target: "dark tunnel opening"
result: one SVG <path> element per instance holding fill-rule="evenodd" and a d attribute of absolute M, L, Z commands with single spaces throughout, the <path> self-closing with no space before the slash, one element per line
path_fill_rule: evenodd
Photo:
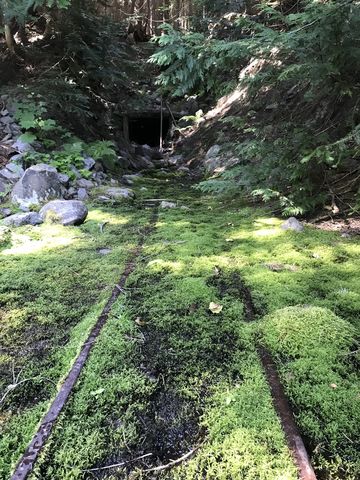
<path fill-rule="evenodd" d="M 129 140 L 138 144 L 142 145 L 146 144 L 152 147 L 160 147 L 160 135 L 161 119 L 160 114 L 151 116 L 134 118 L 129 118 Z M 164 141 L 169 133 L 170 125 L 170 118 L 164 116 L 163 118 L 162 135 Z"/>

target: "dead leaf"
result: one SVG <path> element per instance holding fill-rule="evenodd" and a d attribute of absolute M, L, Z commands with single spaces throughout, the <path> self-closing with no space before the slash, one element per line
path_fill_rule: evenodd
<path fill-rule="evenodd" d="M 234 242 L 234 239 L 228 238 L 224 240 L 227 242 Z"/>
<path fill-rule="evenodd" d="M 135 320 L 135 323 L 140 326 L 144 326 L 147 325 L 148 322 L 142 320 L 141 317 L 137 317 Z"/>
<path fill-rule="evenodd" d="M 214 268 L 214 274 L 215 276 L 219 276 L 220 274 L 220 270 L 216 265 Z"/>
<path fill-rule="evenodd" d="M 337 384 L 333 383 L 329 385 L 331 386 L 330 387 L 334 389 L 338 388 L 337 387 Z"/>
<path fill-rule="evenodd" d="M 209 305 L 209 309 L 212 313 L 217 314 L 221 313 L 223 309 L 223 306 L 219 304 L 212 302 Z"/>

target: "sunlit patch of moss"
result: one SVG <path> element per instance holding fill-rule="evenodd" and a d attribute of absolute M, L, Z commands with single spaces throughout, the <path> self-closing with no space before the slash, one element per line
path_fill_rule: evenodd
<path fill-rule="evenodd" d="M 128 281 L 124 303 L 118 302 L 109 323 L 102 333 L 72 398 L 39 464 L 35 478 L 79 479 L 84 477 L 83 469 L 127 459 L 146 449 L 149 429 L 142 424 L 159 392 L 170 390 L 189 402 L 188 406 L 198 417 L 200 433 L 189 439 L 183 451 L 201 445 L 193 459 L 180 467 L 164 473 L 162 478 L 194 480 L 200 478 L 295 479 L 296 475 L 255 349 L 258 322 L 245 323 L 246 314 L 237 278 L 250 287 L 258 315 L 298 304 L 328 307 L 359 328 L 360 292 L 356 260 L 360 253 L 359 242 L 308 227 L 300 234 L 280 230 L 281 219 L 268 218 L 265 210 L 252 208 L 235 201 L 221 203 L 192 190 L 169 177 L 168 181 L 142 178 L 137 187 L 137 198 L 169 198 L 189 207 L 190 211 L 180 209 L 160 210 L 160 218 L 153 233 L 146 238 L 139 265 Z M 39 255 L 29 255 L 26 269 L 21 256 L 6 257 L 10 270 L 5 282 L 9 285 L 18 261 L 20 279 L 28 276 L 28 281 L 15 279 L 15 288 L 0 289 L 0 300 L 5 302 L 9 310 L 18 308 L 23 290 L 32 325 L 41 328 L 49 318 L 46 328 L 53 335 L 55 322 L 64 334 L 56 336 L 55 343 L 69 345 L 68 355 L 59 347 L 41 368 L 47 368 L 52 361 L 58 372 L 51 375 L 57 381 L 70 365 L 85 331 L 96 317 L 96 311 L 108 296 L 119 269 L 134 244 L 140 227 L 148 222 L 151 213 L 138 202 L 135 206 L 97 207 L 83 226 L 74 229 L 74 244 Z M 311 367 L 312 356 L 298 360 L 304 367 L 291 371 L 299 381 L 286 374 L 287 363 L 294 365 L 292 357 L 283 365 L 280 351 L 279 366 L 289 393 L 297 407 L 297 414 L 301 427 L 320 454 L 316 464 L 338 477 L 339 468 L 326 452 L 332 449 L 341 453 L 348 447 L 335 422 L 352 425 L 350 403 L 356 401 L 357 380 L 345 370 L 331 372 L 338 388 L 324 391 L 313 382 L 323 370 Z M 322 427 L 311 412 L 320 411 L 323 418 L 335 399 L 347 407 L 341 411 L 336 407 L 329 414 L 335 426 L 332 432 L 318 444 Z M 353 479 L 354 461 L 344 456 L 342 460 L 343 478 Z M 76 328 L 90 311 L 92 304 L 94 317 L 75 334 Z M 316 350 L 312 340 L 306 343 L 308 336 L 304 333 L 303 351 Z M 35 308 L 30 302 L 40 290 L 40 284 L 48 294 L 37 299 Z M 221 312 L 214 314 L 208 309 L 211 301 L 222 306 Z M 98 255 L 98 247 L 111 247 L 111 252 L 105 256 Z M 125 473 L 102 472 L 108 480 Z M 256 233 L 271 229 L 277 233 L 263 236 Z M 328 441 L 336 430 L 336 447 Z M 59 295 L 69 295 L 65 304 L 59 302 Z M 48 298 L 53 298 L 52 311 L 47 308 Z M 95 306 L 88 297 L 96 291 Z M 76 295 L 80 285 L 82 304 Z M 354 356 L 342 355 L 351 363 Z M 148 190 L 139 192 L 142 185 Z M 31 235 L 42 230 L 33 229 Z"/>
<path fill-rule="evenodd" d="M 300 426 L 313 445 L 313 459 L 319 470 L 330 468 L 338 477 L 356 478 L 360 470 L 359 446 L 360 430 L 360 378 L 351 359 L 356 353 L 351 352 L 357 348 L 355 339 L 356 331 L 354 327 L 327 309 L 315 307 L 293 307 L 276 311 L 262 321 L 261 328 L 263 341 L 277 359 L 282 379 L 289 397 L 294 405 L 297 419 Z"/>
<path fill-rule="evenodd" d="M 182 479 L 213 478 L 225 480 L 232 478 L 261 479 L 284 479 L 293 480 L 297 478 L 297 473 L 284 442 L 284 436 L 273 408 L 271 397 L 256 354 L 251 352 L 245 354 L 239 352 L 238 357 L 233 360 L 238 369 L 239 378 L 236 382 L 224 381 L 214 386 L 212 394 L 209 398 L 203 419 L 203 425 L 208 433 L 206 441 L 197 454 L 187 465 L 182 466 L 168 478 Z"/>
<path fill-rule="evenodd" d="M 90 221 L 96 221 L 100 223 L 108 223 L 114 225 L 123 225 L 128 224 L 130 220 L 129 215 L 125 215 L 121 214 L 115 210 L 111 212 L 105 212 L 99 209 L 90 210 L 87 218 L 87 222 Z"/>
<path fill-rule="evenodd" d="M 137 346 L 137 327 L 126 315 L 122 302 L 120 299 L 114 307 L 110 318 L 100 335 L 71 400 L 57 423 L 50 445 L 43 453 L 31 478 L 37 479 L 47 477 L 54 479 L 68 480 L 83 477 L 82 470 L 102 459 L 118 455 L 119 451 L 126 449 L 137 439 L 139 423 L 136 413 L 145 409 L 147 399 L 154 389 L 154 385 L 138 371 L 136 360 L 139 354 Z"/>
<path fill-rule="evenodd" d="M 10 469 L 28 441 L 47 403 L 55 393 L 57 384 L 68 371 L 79 349 L 109 296 L 124 267 L 125 260 L 138 241 L 139 227 L 148 221 L 149 213 L 126 208 L 122 209 L 109 207 L 97 208 L 93 219 L 91 207 L 88 221 L 80 227 L 67 227 L 45 224 L 38 227 L 22 227 L 11 232 L 18 245 L 6 245 L 12 252 L 0 252 L 0 299 L 2 313 L 0 336 L 0 343 L 7 353 L 0 365 L 0 395 L 13 381 L 13 373 L 19 375 L 19 380 L 32 379 L 22 383 L 9 394 L 1 407 L 4 411 L 0 447 L 2 462 L 0 466 L 0 478 L 8 478 Z M 99 250 L 106 246 L 111 252 L 107 255 L 99 255 Z M 17 432 L 13 442 L 10 437 L 10 431 Z M 25 256 L 22 249 L 30 247 Z M 28 422 L 24 428 L 24 417 Z M 101 232 L 99 224 L 104 224 Z"/>
<path fill-rule="evenodd" d="M 178 272 L 182 270 L 184 266 L 182 262 L 175 262 L 165 261 L 161 259 L 154 259 L 148 263 L 147 267 L 150 271 L 154 273 L 156 272 L 160 272 L 164 270 L 168 270 L 173 272 L 174 273 Z"/>

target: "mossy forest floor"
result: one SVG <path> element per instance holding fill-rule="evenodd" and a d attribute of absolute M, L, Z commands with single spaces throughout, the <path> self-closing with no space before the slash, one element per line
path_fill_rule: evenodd
<path fill-rule="evenodd" d="M 141 228 L 149 222 L 152 212 L 141 200 L 145 198 L 165 198 L 178 202 L 179 208 L 160 211 L 154 231 L 147 237 L 136 268 L 127 281 L 126 293 L 117 300 L 75 388 L 36 465 L 31 480 L 120 479 L 198 479 L 295 480 L 298 476 L 284 438 L 257 351 L 257 345 L 265 345 L 274 359 L 319 479 L 360 479 L 360 425 L 359 336 L 360 289 L 359 266 L 360 242 L 357 238 L 342 238 L 338 232 L 324 232 L 307 226 L 302 234 L 281 230 L 281 219 L 273 218 L 263 209 L 251 207 L 240 202 L 202 196 L 180 177 L 147 178 L 137 184 L 137 200 L 134 205 L 92 205 L 86 223 L 80 227 L 54 226 L 22 227 L 2 237 L 0 255 L 0 396 L 2 400 L 0 416 L 0 479 L 8 479 L 16 463 L 110 295 L 123 270 L 131 249 L 137 245 Z M 254 319 L 248 317 L 246 292 L 251 292 L 256 314 Z M 154 469 L 193 451 L 192 456 L 170 468 Z M 219 314 L 208 309 L 211 301 L 221 306 Z M 116 468 L 102 468 L 119 462 L 126 465 Z M 106 256 L 100 252 L 103 248 L 112 250 Z M 131 460 L 149 454 L 140 461 Z"/>

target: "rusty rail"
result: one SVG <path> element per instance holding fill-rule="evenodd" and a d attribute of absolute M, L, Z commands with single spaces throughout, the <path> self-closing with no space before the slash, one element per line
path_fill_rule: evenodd
<path fill-rule="evenodd" d="M 31 472 L 40 453 L 50 435 L 56 421 L 68 400 L 74 387 L 87 360 L 91 350 L 108 318 L 111 310 L 115 302 L 124 292 L 124 288 L 128 277 L 134 270 L 136 266 L 136 262 L 142 250 L 145 239 L 150 234 L 153 229 L 157 219 L 158 213 L 157 209 L 154 209 L 148 225 L 142 229 L 137 247 L 132 252 L 126 263 L 124 271 L 121 276 L 119 282 L 115 286 L 109 299 L 88 337 L 82 346 L 81 350 L 72 367 L 46 414 L 42 419 L 37 430 L 17 465 L 10 480 L 25 480 Z"/>

